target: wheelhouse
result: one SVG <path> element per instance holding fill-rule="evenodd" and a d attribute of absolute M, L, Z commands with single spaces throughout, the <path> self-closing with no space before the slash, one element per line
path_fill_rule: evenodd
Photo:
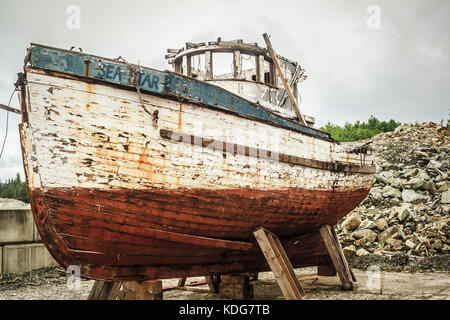
<path fill-rule="evenodd" d="M 180 49 L 169 49 L 166 58 L 177 73 L 201 80 L 209 82 L 228 90 L 251 101 L 259 104 L 289 119 L 296 119 L 297 115 L 291 102 L 276 71 L 271 57 L 267 49 L 261 47 L 256 43 L 245 43 L 241 40 L 225 41 L 218 37 L 217 41 L 197 43 L 186 43 L 186 46 Z M 277 59 L 283 74 L 293 94 L 297 104 L 301 103 L 298 87 L 299 83 L 306 79 L 305 70 L 298 64 L 277 54 Z M 313 117 L 305 116 L 307 125 L 313 127 L 315 121 Z"/>

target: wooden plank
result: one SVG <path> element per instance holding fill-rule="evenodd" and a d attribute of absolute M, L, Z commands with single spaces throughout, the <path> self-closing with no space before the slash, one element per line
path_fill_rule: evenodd
<path fill-rule="evenodd" d="M 281 256 L 282 260 L 286 264 L 282 265 L 283 269 L 284 272 L 288 272 L 289 273 L 289 277 L 287 277 L 292 287 L 297 287 L 299 290 L 301 295 L 303 296 L 305 295 L 301 286 L 296 276 L 292 266 L 288 257 L 287 256 L 283 247 L 277 236 L 272 233 L 268 233 L 268 238 L 272 245 L 274 245 L 275 250 L 276 254 Z"/>
<path fill-rule="evenodd" d="M 289 83 L 289 86 L 294 86 L 294 85 L 299 77 L 304 73 L 304 70 L 299 66 L 298 65 Z M 286 91 L 284 91 L 279 103 L 278 106 L 281 107 L 285 102 L 288 97 Z"/>
<path fill-rule="evenodd" d="M 331 228 L 332 233 L 340 256 L 343 264 L 348 272 L 349 272 L 354 283 L 355 282 L 357 281 L 355 276 L 353 272 L 348 264 L 347 259 L 346 261 L 345 255 L 341 246 L 336 232 L 334 228 Z"/>
<path fill-rule="evenodd" d="M 200 103 L 211 108 L 219 108 L 224 109 L 244 117 L 249 117 L 258 121 L 273 124 L 291 130 L 319 137 L 327 140 L 331 140 L 331 134 L 313 128 L 302 126 L 298 122 L 287 119 L 266 108 L 262 108 L 255 103 L 245 99 L 220 87 L 201 82 L 192 78 L 187 78 L 180 76 L 175 73 L 163 72 L 140 67 L 140 71 L 142 71 L 140 88 L 142 93 L 145 91 L 151 93 L 166 93 L 171 100 L 186 99 L 195 103 Z M 98 84 L 103 83 L 117 84 L 135 90 L 134 86 L 125 81 L 125 75 L 120 77 L 121 81 L 102 78 L 92 78 L 99 75 L 95 73 L 89 75 L 89 79 L 84 77 L 84 70 L 75 70 L 72 74 L 58 68 L 53 64 L 42 63 L 35 66 L 42 69 L 27 68 L 27 77 L 32 73 L 50 74 L 60 78 L 69 79 Z M 133 72 L 125 64 L 116 62 L 109 64 L 101 64 L 103 69 L 113 68 L 124 71 Z M 93 66 L 100 62 L 91 57 Z M 187 86 L 189 90 L 184 91 L 180 89 Z M 83 63 L 83 60 L 78 60 L 77 63 Z M 131 78 L 127 77 L 127 81 L 131 81 Z M 38 56 L 39 61 L 44 60 Z M 233 104 L 228 102 L 233 100 Z M 78 58 L 75 56 L 70 58 Z"/>
<path fill-rule="evenodd" d="M 6 105 L 0 104 L 0 109 L 1 109 L 11 112 L 18 114 L 21 114 L 21 111 L 18 109 L 11 107 L 10 107 Z"/>
<path fill-rule="evenodd" d="M 212 52 L 208 50 L 209 51 L 205 51 L 205 80 L 212 80 L 213 78 L 213 67 Z"/>
<path fill-rule="evenodd" d="M 318 275 L 321 276 L 336 276 L 337 274 L 336 270 L 332 262 L 328 264 L 322 264 L 318 265 Z"/>
<path fill-rule="evenodd" d="M 182 61 L 178 61 L 180 62 L 176 62 L 175 65 L 175 72 L 178 73 L 182 74 L 183 70 L 182 69 Z"/>
<path fill-rule="evenodd" d="M 229 274 L 227 275 L 222 275 L 221 280 L 218 291 L 221 298 L 228 298 L 240 300 L 248 300 L 253 298 L 253 292 L 254 294 L 253 286 L 249 282 L 249 276 L 241 274 Z"/>
<path fill-rule="evenodd" d="M 185 291 L 198 292 L 207 293 L 211 293 L 211 289 L 209 288 L 201 288 L 186 286 L 176 289 L 179 290 Z"/>
<path fill-rule="evenodd" d="M 91 290 L 88 300 L 115 300 L 122 284 L 121 282 L 104 281 L 96 280 Z"/>
<path fill-rule="evenodd" d="M 219 285 L 221 281 L 221 280 L 220 276 L 206 276 L 205 278 L 211 292 L 214 293 L 218 293 L 219 291 Z"/>
<path fill-rule="evenodd" d="M 299 119 L 302 124 L 306 126 L 306 121 L 298 106 L 298 105 L 295 99 L 287 82 L 286 81 L 278 62 L 276 55 L 273 49 L 268 36 L 265 32 L 263 36 L 270 54 L 271 56 L 275 67 L 288 95 Z"/>
<path fill-rule="evenodd" d="M 188 55 L 184 55 L 179 67 L 178 68 L 179 71 L 178 72 L 190 77 L 192 76 L 192 57 Z"/>
<path fill-rule="evenodd" d="M 265 74 L 264 66 L 264 62 L 265 60 L 263 55 L 259 55 L 256 59 L 256 81 L 261 83 L 265 83 L 265 78 L 264 74 Z"/>
<path fill-rule="evenodd" d="M 192 75 L 192 57 L 190 55 L 188 55 L 184 57 L 188 57 L 186 59 L 186 73 L 188 77 L 191 77 Z"/>
<path fill-rule="evenodd" d="M 233 77 L 236 79 L 240 79 L 242 70 L 241 59 L 241 55 L 240 51 L 234 51 L 233 54 Z"/>
<path fill-rule="evenodd" d="M 277 236 L 272 233 L 261 227 L 253 233 L 264 255 L 284 295 L 287 300 L 301 300 L 304 295 L 304 292 L 294 272 L 291 264 Z"/>
<path fill-rule="evenodd" d="M 341 247 L 332 229 L 329 225 L 324 225 L 319 229 L 326 247 L 328 251 L 334 266 L 338 274 L 343 286 L 344 290 L 354 290 L 354 285 L 350 270 L 350 269 L 347 263 Z"/>

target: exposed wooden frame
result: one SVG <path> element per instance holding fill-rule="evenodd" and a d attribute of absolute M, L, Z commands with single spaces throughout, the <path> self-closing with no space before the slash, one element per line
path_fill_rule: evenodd
<path fill-rule="evenodd" d="M 208 50 L 209 51 L 205 51 L 205 80 L 212 80 L 213 78 L 213 66 L 212 51 Z"/>
<path fill-rule="evenodd" d="M 285 78 L 279 65 L 275 51 L 273 49 L 268 36 L 267 33 L 264 33 L 263 36 L 267 46 L 269 52 L 272 58 L 273 62 L 273 63 L 287 93 L 290 99 L 296 113 L 300 121 L 303 125 L 307 125 L 304 117 L 299 108 L 297 103 Z"/>
<path fill-rule="evenodd" d="M 264 62 L 265 60 L 263 55 L 260 55 L 256 57 L 256 81 L 261 83 L 265 83 L 264 71 Z"/>
<path fill-rule="evenodd" d="M 182 61 L 182 65 L 181 70 L 182 68 L 182 74 L 187 75 L 188 73 L 188 56 L 186 55 L 187 56 L 183 56 Z"/>
<path fill-rule="evenodd" d="M 291 80 L 290 79 L 289 85 L 294 87 L 294 91 L 296 87 L 295 84 L 300 76 L 303 75 L 304 71 L 300 66 L 297 66 L 296 70 L 295 70 Z M 280 101 L 278 105 L 280 107 L 283 105 L 288 97 L 286 92 L 285 90 Z"/>
<path fill-rule="evenodd" d="M 236 79 L 240 79 L 242 72 L 241 54 L 240 51 L 236 51 L 238 50 L 234 51 L 233 52 L 233 77 Z"/>
<path fill-rule="evenodd" d="M 187 76 L 191 77 L 192 75 L 192 57 L 189 55 L 187 55 L 186 62 L 186 72 Z"/>
<path fill-rule="evenodd" d="M 254 235 L 279 285 L 284 296 L 288 300 L 302 300 L 302 298 L 305 294 L 295 274 L 292 266 L 277 236 L 260 226 L 254 233 Z"/>
<path fill-rule="evenodd" d="M 282 245 L 277 236 L 264 228 L 260 227 L 253 233 L 280 287 L 283 294 L 287 300 L 300 300 L 304 298 L 305 294 Z M 324 260 L 322 264 L 318 265 L 318 274 L 322 276 L 333 276 L 338 275 L 341 281 L 344 290 L 354 290 L 356 279 L 346 260 L 334 228 L 328 225 L 324 225 L 320 227 L 319 232 L 331 260 Z M 102 281 L 96 280 L 88 298 L 90 300 L 115 300 L 117 297 L 123 299 L 136 299 L 140 298 L 159 299 L 159 292 L 145 292 L 144 287 L 131 293 L 126 290 L 119 291 L 123 283 L 121 282 Z M 173 289 L 209 293 L 215 293 L 219 292 L 220 276 L 206 276 L 204 281 L 199 281 L 186 285 L 186 277 L 180 278 L 177 286 L 168 288 L 162 288 L 160 292 Z M 196 288 L 193 286 L 208 284 L 209 288 Z M 151 281 L 144 281 L 143 286 L 148 286 Z M 138 284 L 131 284 L 130 288 L 134 288 Z"/>

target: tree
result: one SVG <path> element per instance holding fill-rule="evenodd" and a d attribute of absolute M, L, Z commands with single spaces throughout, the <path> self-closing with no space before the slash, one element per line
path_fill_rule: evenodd
<path fill-rule="evenodd" d="M 5 198 L 16 199 L 24 202 L 29 203 L 29 198 L 28 189 L 26 183 L 21 180 L 19 173 L 17 173 L 15 178 L 6 179 L 5 183 L 0 181 L 0 198 Z"/>
<path fill-rule="evenodd" d="M 332 138 L 342 142 L 355 141 L 369 139 L 378 134 L 384 132 L 389 132 L 395 130 L 401 123 L 396 121 L 392 119 L 388 121 L 381 121 L 372 115 L 367 122 L 363 122 L 357 121 L 353 124 L 346 122 L 344 126 L 342 127 L 333 124 L 329 122 L 323 127 L 319 130 L 325 131 L 331 134 Z"/>

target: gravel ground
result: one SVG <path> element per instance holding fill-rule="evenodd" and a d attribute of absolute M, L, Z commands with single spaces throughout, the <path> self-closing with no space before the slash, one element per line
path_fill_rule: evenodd
<path fill-rule="evenodd" d="M 381 271 L 379 275 L 381 285 L 379 289 L 369 290 L 371 281 L 367 281 L 375 275 L 362 270 L 353 269 L 357 280 L 356 290 L 348 292 L 340 290 L 340 282 L 337 276 L 333 277 L 317 276 L 317 269 L 313 267 L 294 270 L 306 294 L 306 299 L 315 300 L 450 300 L 450 272 L 393 272 Z M 0 282 L 0 300 L 86 300 L 94 281 L 82 278 L 79 289 L 70 290 L 67 285 L 67 277 L 64 271 L 58 268 L 47 268 L 20 275 L 4 275 Z M 251 282 L 254 286 L 254 299 L 265 300 L 274 300 L 283 299 L 282 294 L 271 272 L 260 272 L 258 281 Z M 169 290 L 164 292 L 164 300 L 218 300 L 221 298 L 216 294 L 176 290 Z M 177 284 L 178 279 L 163 280 L 163 287 L 173 286 Z M 205 279 L 201 277 L 188 278 L 188 283 Z M 204 284 L 195 288 L 208 288 Z"/>

